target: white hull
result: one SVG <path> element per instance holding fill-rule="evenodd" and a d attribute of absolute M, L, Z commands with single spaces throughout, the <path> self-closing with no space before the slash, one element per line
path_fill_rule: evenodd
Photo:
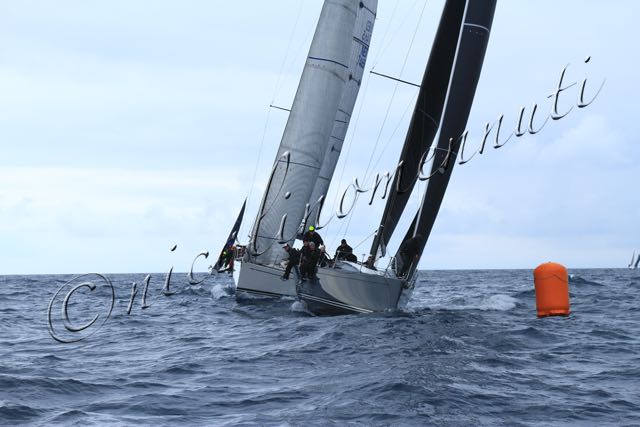
<path fill-rule="evenodd" d="M 274 266 L 266 266 L 245 262 L 237 265 L 234 274 L 236 285 L 236 295 L 249 294 L 274 297 L 287 296 L 296 296 L 307 304 L 307 308 L 313 313 L 320 314 L 369 313 L 396 309 L 405 306 L 413 290 L 413 284 L 400 279 L 389 277 L 383 272 L 365 269 L 355 263 L 343 262 L 336 268 L 318 268 L 317 279 L 304 281 L 296 290 L 297 278 L 293 271 L 289 280 L 284 281 L 280 278 L 285 270 Z"/>
<path fill-rule="evenodd" d="M 267 266 L 246 262 L 238 262 L 234 274 L 234 279 L 236 286 L 236 295 L 244 293 L 274 297 L 287 296 L 296 296 L 296 291 L 295 289 L 297 277 L 292 272 L 290 279 L 285 281 L 281 279 L 285 269 L 272 266 Z"/>

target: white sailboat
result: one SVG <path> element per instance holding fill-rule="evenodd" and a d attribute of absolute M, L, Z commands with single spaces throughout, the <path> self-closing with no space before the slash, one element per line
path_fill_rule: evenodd
<path fill-rule="evenodd" d="M 285 242 L 293 243 L 303 222 L 317 211 L 326 192 L 335 168 L 360 86 L 369 47 L 378 0 L 326 0 L 323 6 L 299 84 L 266 190 L 253 226 L 249 246 L 236 274 L 236 290 L 238 294 L 248 293 L 272 296 L 295 295 L 295 280 L 280 281 L 283 272 L 280 262 L 284 253 L 280 245 Z"/>
<path fill-rule="evenodd" d="M 639 251 L 637 258 L 635 252 L 636 251 L 634 251 L 630 262 L 628 266 L 629 269 L 636 269 L 639 267 L 640 263 L 640 253 Z"/>
<path fill-rule="evenodd" d="M 396 174 L 370 254 L 373 261 L 383 255 L 418 178 L 423 155 L 431 146 L 439 129 L 440 134 L 435 151 L 432 174 L 427 186 L 421 206 L 389 268 L 377 269 L 371 264 L 337 260 L 331 267 L 319 268 L 315 278 L 297 286 L 294 279 L 280 281 L 283 270 L 278 264 L 280 254 L 284 254 L 279 243 L 293 243 L 300 228 L 311 217 L 315 202 L 325 195 L 335 166 L 331 137 L 340 132 L 336 128 L 341 110 L 350 115 L 357 92 L 346 90 L 346 71 L 353 63 L 358 45 L 351 46 L 351 58 L 345 51 L 345 34 L 356 34 L 363 28 L 371 32 L 373 16 L 365 17 L 367 13 L 375 14 L 375 2 L 341 1 L 325 2 L 307 62 L 267 188 L 252 232 L 251 241 L 236 279 L 236 291 L 272 296 L 295 295 L 306 304 L 309 310 L 318 314 L 364 313 L 393 309 L 403 306 L 411 295 L 415 282 L 417 265 L 436 217 L 450 177 L 460 142 L 458 138 L 464 131 L 480 74 L 497 0 L 447 0 L 444 8 L 400 158 L 403 165 L 402 173 Z M 308 95 L 323 91 L 322 102 Z M 361 64 L 362 49 L 355 64 Z M 314 111 L 312 115 L 303 116 L 310 108 Z M 338 15 L 325 22 L 333 13 Z"/>

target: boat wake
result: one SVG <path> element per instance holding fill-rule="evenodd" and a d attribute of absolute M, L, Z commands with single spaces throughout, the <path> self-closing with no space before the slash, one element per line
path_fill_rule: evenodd
<path fill-rule="evenodd" d="M 294 313 L 302 313 L 310 315 L 314 316 L 313 315 L 307 308 L 306 304 L 302 301 L 297 300 L 292 303 L 290 307 L 290 311 Z"/>
<path fill-rule="evenodd" d="M 584 285 L 589 285 L 602 286 L 602 284 L 598 282 L 592 281 L 585 279 L 582 277 L 575 274 L 569 274 L 569 283 L 571 284 Z"/>
<path fill-rule="evenodd" d="M 506 311 L 511 310 L 515 308 L 518 300 L 508 295 L 500 294 L 496 294 L 498 295 L 493 295 L 483 301 L 477 308 L 483 311 Z"/>
<path fill-rule="evenodd" d="M 217 283 L 212 286 L 211 291 L 211 295 L 214 300 L 219 300 L 231 296 L 235 295 L 235 288 L 233 283 Z"/>

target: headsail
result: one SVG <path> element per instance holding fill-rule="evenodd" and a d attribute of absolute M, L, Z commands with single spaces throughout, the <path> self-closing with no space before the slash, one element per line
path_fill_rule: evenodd
<path fill-rule="evenodd" d="M 439 127 L 450 78 L 454 63 L 456 50 L 460 34 L 460 30 L 465 10 L 465 2 L 457 1 L 447 1 L 444 8 L 422 81 L 417 100 L 400 157 L 401 166 L 397 168 L 379 227 L 371 248 L 370 253 L 376 259 L 379 249 L 384 256 L 389 241 L 408 201 L 417 180 L 422 156 L 430 147 Z"/>
<path fill-rule="evenodd" d="M 348 63 L 348 80 L 345 87 L 334 122 L 328 145 L 319 175 L 309 201 L 310 209 L 307 222 L 317 227 L 316 221 L 322 206 L 322 202 L 318 202 L 322 196 L 326 197 L 342 148 L 345 137 L 361 84 L 367 57 L 377 10 L 377 0 L 364 0 L 359 3 L 351 46 L 351 51 Z"/>
<path fill-rule="evenodd" d="M 334 122 L 349 74 L 347 65 L 352 45 L 353 33 L 359 4 L 359 0 L 327 0 L 324 4 L 287 123 L 274 164 L 268 187 L 263 198 L 253 230 L 250 251 L 253 261 L 263 264 L 271 264 L 275 262 L 280 251 L 277 242 L 282 241 L 293 241 L 314 187 L 325 156 Z"/>
<path fill-rule="evenodd" d="M 633 269 L 637 269 L 639 267 L 640 263 L 640 253 L 639 253 L 633 266 Z"/>
<path fill-rule="evenodd" d="M 431 171 L 433 176 L 429 179 L 419 212 L 414 219 L 412 226 L 405 235 L 404 242 L 417 235 L 422 237 L 417 255 L 421 255 L 432 229 L 448 184 L 461 142 L 460 137 L 464 132 L 481 72 L 495 10 L 496 0 L 467 0 L 464 21 L 458 47 L 441 129 Z M 417 268 L 416 262 L 411 268 L 410 274 Z M 458 0 L 446 0 L 448 4 Z M 448 163 L 444 162 L 448 155 Z M 444 168 L 439 167 L 446 164 Z"/>
<path fill-rule="evenodd" d="M 628 268 L 633 268 L 633 267 L 635 260 L 635 251 L 634 249 L 631 260 L 628 266 Z M 640 260 L 640 252 L 639 255 L 638 259 Z"/>
<path fill-rule="evenodd" d="M 229 249 L 235 243 L 243 218 L 246 205 L 246 200 L 245 200 L 239 213 L 239 214 L 223 247 L 216 263 L 213 267 L 214 270 L 218 271 L 223 264 L 225 260 L 225 251 Z"/>

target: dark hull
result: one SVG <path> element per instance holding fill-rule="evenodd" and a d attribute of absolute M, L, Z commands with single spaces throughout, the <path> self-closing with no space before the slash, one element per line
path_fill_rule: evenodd
<path fill-rule="evenodd" d="M 405 304 L 412 290 L 412 286 L 404 280 L 389 277 L 379 272 L 373 272 L 353 264 L 345 263 L 342 268 L 325 268 L 319 269 L 316 279 L 304 281 L 295 288 L 298 299 L 304 302 L 308 311 L 317 315 L 332 315 L 368 313 L 394 310 Z"/>

